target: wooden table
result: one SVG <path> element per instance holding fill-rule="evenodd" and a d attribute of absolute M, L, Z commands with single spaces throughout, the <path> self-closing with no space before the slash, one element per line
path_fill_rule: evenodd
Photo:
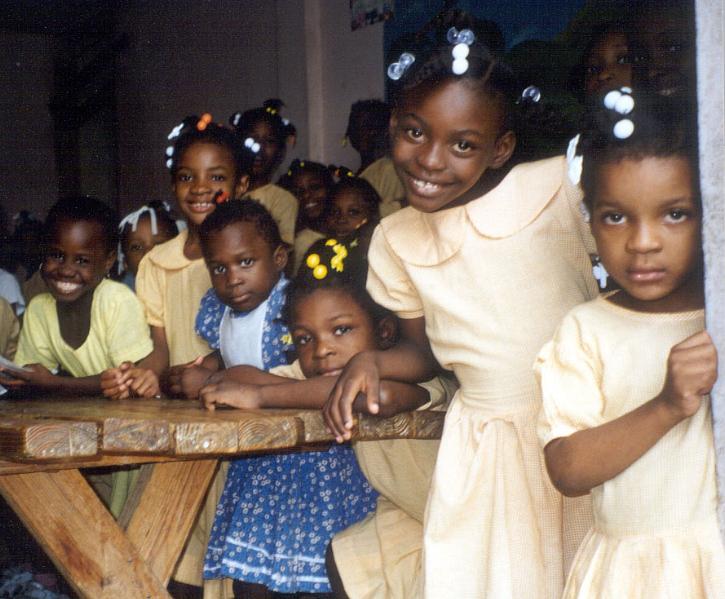
<path fill-rule="evenodd" d="M 50 401 L 0 401 L 0 492 L 80 596 L 91 598 L 170 598 L 166 587 L 221 458 L 248 453 L 290 449 L 331 442 L 319 411 L 298 410 L 218 411 L 211 413 L 203 410 L 194 402 L 167 400 L 113 402 L 101 399 Z M 391 418 L 361 417 L 352 432 L 356 440 L 407 438 L 433 439 L 441 437 L 443 413 L 423 411 L 401 414 Z M 144 463 L 138 483 L 119 518 L 116 522 L 81 474 L 79 468 L 112 466 Z"/>

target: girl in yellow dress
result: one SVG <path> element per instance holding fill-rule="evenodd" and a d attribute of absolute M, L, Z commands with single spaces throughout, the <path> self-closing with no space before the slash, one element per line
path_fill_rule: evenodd
<path fill-rule="evenodd" d="M 517 143 L 513 127 L 521 111 L 539 96 L 537 89 L 519 87 L 510 70 L 478 43 L 470 30 L 448 31 L 449 44 L 419 56 L 405 52 L 387 70 L 397 87 L 391 123 L 393 161 L 404 185 L 409 206 L 383 219 L 373 235 L 369 251 L 368 289 L 374 300 L 401 316 L 401 341 L 389 351 L 362 351 L 344 368 L 324 410 L 328 425 L 340 441 L 350 437 L 351 409 L 358 393 L 366 393 L 369 412 L 378 412 L 380 379 L 419 382 L 430 378 L 439 366 L 453 371 L 462 386 L 449 406 L 424 520 L 422 572 L 410 572 L 408 585 L 396 596 L 435 599 L 450 597 L 502 599 L 552 599 L 560 597 L 565 577 L 565 553 L 575 548 L 588 528 L 571 517 L 579 512 L 563 509 L 562 498 L 549 482 L 535 432 L 541 397 L 530 364 L 553 332 L 555 324 L 570 308 L 597 295 L 588 252 L 591 239 L 579 208 L 580 192 L 566 181 L 566 163 L 563 156 L 508 168 Z M 348 596 L 366 596 L 345 571 L 357 565 L 337 563 Z M 375 597 L 394 596 L 382 589 Z"/>
<path fill-rule="evenodd" d="M 543 348 L 536 363 L 544 395 L 539 431 L 552 481 L 561 492 L 572 496 L 592 493 L 595 523 L 580 548 L 569 575 L 564 597 L 582 599 L 591 597 L 641 599 L 725 597 L 725 551 L 718 531 L 715 464 L 709 394 L 718 374 L 716 350 L 704 327 L 700 205 L 697 189 L 695 122 L 682 122 L 683 104 L 664 97 L 654 101 L 632 97 L 625 88 L 605 95 L 606 107 L 593 115 L 591 128 L 582 134 L 583 182 L 592 230 L 603 265 L 621 289 L 574 308 L 563 321 L 552 342 Z"/>
<path fill-rule="evenodd" d="M 277 99 L 268 99 L 259 107 L 236 113 L 230 118 L 230 122 L 234 127 L 244 144 L 255 149 L 256 155 L 252 168 L 249 188 L 245 196 L 260 202 L 270 213 L 277 223 L 282 240 L 291 247 L 294 243 L 295 227 L 298 211 L 297 199 L 288 191 L 272 182 L 273 176 L 285 157 L 287 145 L 294 146 L 296 130 L 289 120 L 281 116 L 282 101 Z"/>

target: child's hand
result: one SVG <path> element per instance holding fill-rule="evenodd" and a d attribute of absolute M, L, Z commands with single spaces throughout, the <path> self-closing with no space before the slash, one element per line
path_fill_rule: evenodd
<path fill-rule="evenodd" d="M 233 381 L 224 381 L 219 383 L 207 385 L 202 388 L 200 392 L 200 399 L 204 407 L 208 410 L 213 411 L 216 406 L 223 405 L 241 409 L 257 409 L 262 407 L 261 396 L 261 386 L 237 383 Z"/>
<path fill-rule="evenodd" d="M 699 409 L 702 397 L 710 392 L 717 378 L 717 351 L 707 331 L 702 331 L 672 347 L 669 355 L 666 381 L 662 391 L 659 396 L 672 411 L 676 418 L 680 420 L 691 416 Z"/>
<path fill-rule="evenodd" d="M 104 396 L 113 399 L 125 399 L 130 397 L 129 378 L 128 372 L 134 367 L 133 362 L 122 362 L 117 368 L 110 368 L 101 373 L 101 388 Z"/>
<path fill-rule="evenodd" d="M 379 414 L 379 391 L 380 381 L 377 366 L 373 355 L 368 352 L 361 352 L 352 358 L 346 366 L 340 376 L 323 408 L 323 414 L 326 424 L 339 443 L 351 439 L 351 430 L 353 426 L 353 405 L 358 402 L 356 407 L 360 407 L 360 395 L 364 396 L 366 411 L 371 414 Z"/>
<path fill-rule="evenodd" d="M 0 368 L 0 384 L 8 388 L 29 385 L 41 388 L 48 388 L 53 387 L 56 381 L 56 375 L 52 374 L 49 370 L 40 364 L 30 364 L 23 367 L 27 370 L 19 371 L 11 371 Z"/>
<path fill-rule="evenodd" d="M 178 365 L 171 368 L 168 373 L 169 389 L 172 395 L 177 396 L 182 396 L 188 399 L 194 399 L 198 397 L 201 389 L 207 382 L 209 378 L 215 371 L 202 367 L 203 357 L 199 356 L 193 361 L 182 365 Z"/>
<path fill-rule="evenodd" d="M 159 380 L 156 374 L 153 370 L 145 368 L 133 367 L 127 371 L 129 389 L 132 397 L 149 398 L 160 398 L 161 394 Z"/>

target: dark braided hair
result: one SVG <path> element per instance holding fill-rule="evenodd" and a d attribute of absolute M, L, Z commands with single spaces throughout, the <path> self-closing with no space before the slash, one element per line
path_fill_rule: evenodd
<path fill-rule="evenodd" d="M 280 99 L 269 99 L 264 101 L 263 106 L 236 113 L 230 117 L 229 122 L 240 135 L 244 138 L 250 135 L 251 131 L 255 124 L 262 121 L 269 124 L 275 137 L 280 145 L 283 147 L 289 138 L 296 136 L 296 129 L 293 124 L 281 116 L 281 110 L 284 104 Z"/>
<path fill-rule="evenodd" d="M 245 147 L 233 130 L 223 125 L 209 121 L 202 126 L 204 118 L 193 115 L 185 118 L 182 122 L 182 127 L 178 136 L 173 140 L 173 144 L 167 149 L 168 166 L 173 178 L 176 174 L 181 157 L 190 146 L 199 143 L 213 144 L 226 149 L 230 152 L 237 170 L 237 178 L 243 175 L 247 175 L 251 172 L 251 168 L 255 154 Z"/>
<path fill-rule="evenodd" d="M 634 108 L 629 114 L 623 114 L 605 107 L 602 99 L 594 104 L 584 116 L 578 152 L 583 158 L 581 183 L 587 205 L 591 207 L 596 191 L 598 169 L 604 164 L 630 159 L 636 160 L 651 157 L 665 157 L 680 156 L 689 160 L 693 166 L 693 171 L 697 172 L 697 157 L 698 153 L 696 116 L 687 109 L 687 103 L 680 99 L 666 97 L 654 94 L 640 95 L 633 94 Z M 635 127 L 628 137 L 621 139 L 614 135 L 614 126 L 623 119 L 629 119 Z"/>

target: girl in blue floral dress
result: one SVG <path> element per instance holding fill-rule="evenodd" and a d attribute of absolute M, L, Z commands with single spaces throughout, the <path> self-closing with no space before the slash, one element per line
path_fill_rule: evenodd
<path fill-rule="evenodd" d="M 376 493 L 367 483 L 349 446 L 335 446 L 326 450 L 279 454 L 234 460 L 230 465 L 225 487 L 218 505 L 204 565 L 204 579 L 230 578 L 285 593 L 326 593 L 330 591 L 325 566 L 325 549 L 333 535 L 361 519 L 375 508 Z M 291 347 L 291 339 L 282 318 L 288 281 L 282 273 L 287 261 L 287 254 L 274 221 L 264 207 L 249 199 L 221 204 L 205 221 L 200 230 L 203 252 L 213 286 L 202 300 L 196 324 L 198 333 L 217 351 L 183 373 L 178 384 L 188 392 L 197 389 L 200 380 L 207 380 L 216 367 L 246 365 L 265 370 L 288 363 L 286 353 Z"/>

